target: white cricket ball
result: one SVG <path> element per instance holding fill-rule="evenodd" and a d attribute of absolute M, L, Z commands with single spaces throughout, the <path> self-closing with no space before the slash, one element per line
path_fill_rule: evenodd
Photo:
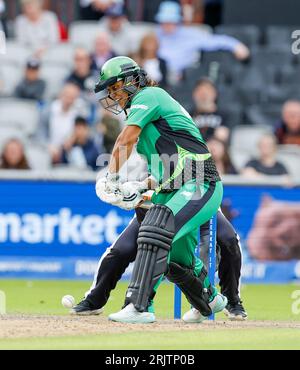
<path fill-rule="evenodd" d="M 64 295 L 66 296 L 62 297 L 61 304 L 62 302 L 63 307 L 68 308 L 73 308 L 75 305 L 75 300 L 73 296 L 69 295 Z"/>

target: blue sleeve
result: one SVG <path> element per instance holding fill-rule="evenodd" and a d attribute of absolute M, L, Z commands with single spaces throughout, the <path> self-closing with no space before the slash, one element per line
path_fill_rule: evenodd
<path fill-rule="evenodd" d="M 199 36 L 195 41 L 199 50 L 208 51 L 215 51 L 222 50 L 229 51 L 233 52 L 237 46 L 241 43 L 240 41 L 230 36 L 224 35 L 218 35 L 202 34 L 202 31 L 201 34 L 199 32 Z"/>

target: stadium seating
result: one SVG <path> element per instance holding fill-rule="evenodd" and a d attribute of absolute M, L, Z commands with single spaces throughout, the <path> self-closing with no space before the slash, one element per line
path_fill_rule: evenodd
<path fill-rule="evenodd" d="M 5 55 L 1 55 L 0 63 L 4 62 L 8 62 L 19 65 L 20 67 L 25 66 L 27 60 L 31 57 L 33 53 L 31 49 L 20 44 L 15 41 L 7 41 L 6 48 L 6 53 Z"/>
<path fill-rule="evenodd" d="M 6 96 L 8 97 L 13 95 L 16 87 L 19 82 L 21 81 L 23 73 L 23 68 L 16 64 L 7 60 L 6 61 L 2 61 L 0 64 L 0 96 Z"/>
<path fill-rule="evenodd" d="M 223 84 L 219 84 L 218 87 L 218 105 L 220 109 L 224 108 L 226 109 L 228 105 L 232 104 L 238 104 L 241 110 L 243 108 L 240 101 L 240 97 L 235 86 Z"/>
<path fill-rule="evenodd" d="M 231 141 L 231 145 L 233 149 L 241 152 L 248 152 L 251 156 L 257 152 L 257 145 L 259 140 L 264 134 L 271 133 L 272 131 L 271 127 L 263 125 L 245 125 L 241 126 L 236 126 L 232 131 Z"/>
<path fill-rule="evenodd" d="M 266 87 L 266 94 L 267 100 L 269 104 L 276 104 L 280 105 L 280 106 L 284 104 L 284 102 L 290 99 L 299 99 L 300 97 L 299 85 L 291 84 L 293 85 L 282 85 L 284 86 L 276 85 L 271 85 Z"/>
<path fill-rule="evenodd" d="M 265 33 L 265 41 L 268 46 L 269 47 L 273 49 L 277 49 L 282 46 L 291 45 L 292 37 L 292 32 L 295 30 L 299 29 L 299 26 L 268 26 Z"/>
<path fill-rule="evenodd" d="M 219 34 L 223 34 L 231 36 L 236 38 L 242 42 L 250 48 L 251 48 L 259 44 L 261 40 L 261 32 L 259 28 L 257 26 L 253 25 L 224 25 L 216 27 L 215 33 Z"/>
<path fill-rule="evenodd" d="M 70 42 L 75 46 L 79 46 L 84 47 L 90 51 L 92 51 L 94 44 L 95 38 L 98 32 L 100 31 L 99 22 L 89 21 L 76 21 L 78 22 L 74 22 L 70 25 L 69 34 Z"/>
<path fill-rule="evenodd" d="M 19 99 L 8 98 L 4 99 L 0 99 L 0 127 L 9 127 L 23 130 L 24 133 L 29 136 L 34 134 L 37 130 L 39 119 L 39 111 L 36 103 L 31 101 Z"/>
<path fill-rule="evenodd" d="M 43 63 L 41 70 L 41 76 L 46 82 L 46 87 L 45 97 L 48 101 L 57 97 L 66 79 L 70 73 L 71 69 L 64 65 L 55 64 L 49 63 Z"/>
<path fill-rule="evenodd" d="M 289 173 L 292 177 L 294 179 L 299 181 L 300 179 L 300 166 L 299 162 L 300 154 L 300 148 L 295 146 L 291 149 L 292 146 L 281 145 L 278 147 L 277 158 L 277 159 L 283 163 L 286 167 Z"/>
<path fill-rule="evenodd" d="M 184 89 L 178 89 L 178 87 L 170 87 L 167 89 L 169 94 L 176 100 L 178 100 L 188 112 L 192 112 L 193 106 L 192 94 L 192 90 L 196 81 L 197 80 L 194 80 L 194 84 L 188 88 Z"/>
<path fill-rule="evenodd" d="M 282 85 L 294 85 L 298 87 L 300 82 L 300 67 L 298 66 L 293 66 L 289 65 L 287 66 L 283 65 L 281 69 L 279 75 L 279 83 Z"/>
<path fill-rule="evenodd" d="M 265 87 L 269 84 L 274 83 L 275 77 L 275 71 L 270 68 L 268 71 L 264 71 L 254 66 L 250 66 L 249 68 L 246 68 L 237 73 L 234 74 L 233 84 L 237 89 L 239 91 L 240 97 L 245 105 L 249 105 L 258 104 L 266 101 L 265 92 Z"/>
<path fill-rule="evenodd" d="M 68 43 L 62 43 L 48 49 L 41 59 L 43 64 L 61 65 L 70 68 L 73 66 L 74 62 L 74 47 L 72 44 Z"/>
<path fill-rule="evenodd" d="M 225 105 L 219 105 L 219 107 L 220 111 L 224 114 L 225 118 L 225 123 L 227 127 L 232 128 L 233 128 L 244 123 L 243 110 L 240 104 L 238 103 L 230 102 L 232 103 L 228 103 Z"/>
<path fill-rule="evenodd" d="M 267 104 L 265 105 L 256 105 L 246 108 L 245 115 L 246 113 L 246 119 L 247 123 L 254 125 L 258 124 L 261 125 L 269 126 L 270 128 L 274 127 L 279 120 L 280 120 L 281 114 L 281 105 Z"/>
<path fill-rule="evenodd" d="M 257 145 L 260 138 L 265 134 L 271 132 L 270 127 L 261 125 L 245 125 L 243 126 L 237 126 L 233 129 L 231 139 L 231 145 L 229 149 L 229 153 L 233 163 L 236 169 L 240 171 L 250 159 L 256 156 L 257 152 Z"/>
<path fill-rule="evenodd" d="M 265 71 L 269 66 L 275 66 L 281 68 L 284 66 L 292 65 L 293 61 L 293 55 L 290 49 L 290 44 L 280 47 L 279 48 L 278 44 L 276 49 L 266 47 L 256 48 L 252 50 L 252 54 L 251 61 L 252 65 L 255 65 Z"/>
<path fill-rule="evenodd" d="M 231 146 L 229 148 L 229 153 L 230 157 L 235 168 L 238 172 L 242 170 L 247 162 L 252 158 L 252 154 L 246 151 L 241 151 L 241 150 Z"/>
<path fill-rule="evenodd" d="M 26 157 L 27 157 L 30 168 L 34 170 L 46 170 L 51 168 L 51 158 L 49 153 L 46 147 L 43 145 L 33 142 L 27 142 L 25 145 L 25 149 Z"/>
<path fill-rule="evenodd" d="M 89 21 L 78 21 L 71 24 L 70 29 L 70 42 L 75 46 L 80 46 L 85 48 L 90 51 L 93 51 L 95 39 L 98 33 L 104 30 L 102 26 L 99 22 Z M 145 34 L 156 31 L 155 30 L 156 25 L 151 23 L 141 22 L 133 22 L 132 25 L 132 48 L 137 49 L 141 40 Z"/>
<path fill-rule="evenodd" d="M 232 54 L 232 53 L 224 51 L 216 51 L 214 52 L 203 52 L 201 56 L 201 62 L 202 68 L 206 69 L 206 75 L 216 82 L 221 83 L 226 83 L 230 81 L 232 77 L 231 72 L 233 67 L 241 64 L 236 59 Z"/>
<path fill-rule="evenodd" d="M 141 22 L 135 22 L 133 23 L 132 24 L 133 29 L 132 36 L 132 41 L 133 39 L 132 45 L 133 49 L 137 49 L 133 51 L 137 51 L 137 50 L 142 39 L 145 35 L 150 33 L 155 32 L 156 25 L 151 23 Z"/>

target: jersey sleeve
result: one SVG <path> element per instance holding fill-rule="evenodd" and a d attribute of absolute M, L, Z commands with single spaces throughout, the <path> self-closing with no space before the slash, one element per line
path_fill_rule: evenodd
<path fill-rule="evenodd" d="M 156 98 L 155 93 L 150 90 L 146 90 L 140 92 L 133 100 L 128 117 L 125 122 L 126 125 L 134 125 L 139 127 L 142 129 L 149 123 L 159 118 L 159 114 L 160 108 Z"/>

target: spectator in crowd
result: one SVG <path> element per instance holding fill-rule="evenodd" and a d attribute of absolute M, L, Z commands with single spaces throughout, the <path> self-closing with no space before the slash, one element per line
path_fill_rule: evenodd
<path fill-rule="evenodd" d="M 59 42 L 60 38 L 59 29 L 59 23 L 56 15 L 52 12 L 43 10 L 43 0 L 21 0 L 23 14 L 17 17 L 16 22 L 16 33 L 17 41 L 35 50 L 36 56 L 41 56 L 48 47 Z"/>
<path fill-rule="evenodd" d="M 128 20 L 125 14 L 125 8 L 121 4 L 117 4 L 107 10 L 104 17 L 100 22 L 100 28 L 109 34 L 112 45 L 113 50 L 119 55 L 128 55 L 133 53 L 137 51 L 138 47 L 135 42 L 136 38 L 134 29 Z"/>
<path fill-rule="evenodd" d="M 5 145 L 1 156 L 0 169 L 28 170 L 30 167 L 26 158 L 23 145 L 18 139 L 11 139 Z"/>
<path fill-rule="evenodd" d="M 227 137 L 221 137 L 227 142 L 229 138 L 229 130 L 226 126 L 225 118 L 223 114 L 219 111 L 217 103 L 218 93 L 217 89 L 213 82 L 208 78 L 202 78 L 197 82 L 195 87 L 193 91 L 193 98 L 194 108 L 192 114 L 192 116 L 204 139 L 207 140 L 216 134 L 216 130 L 222 127 L 222 131 L 227 131 Z"/>
<path fill-rule="evenodd" d="M 246 60 L 249 56 L 249 50 L 246 46 L 236 39 L 232 37 L 224 35 L 208 34 L 205 32 L 192 28 L 188 28 L 181 25 L 182 21 L 181 8 L 179 4 L 171 1 L 165 1 L 161 3 L 156 19 L 160 25 L 157 32 L 160 45 L 159 56 L 166 60 L 170 73 L 170 79 L 174 85 L 180 81 L 184 70 L 198 60 L 200 51 L 210 51 L 225 50 L 233 53 L 238 60 Z"/>
<path fill-rule="evenodd" d="M 80 0 L 80 18 L 83 20 L 98 20 L 103 17 L 103 16 L 108 9 L 115 4 L 123 4 L 124 0 Z"/>
<path fill-rule="evenodd" d="M 185 25 L 189 25 L 195 23 L 199 24 L 204 22 L 203 21 L 203 5 L 201 0 L 181 0 L 182 9 L 183 17 L 183 22 Z"/>
<path fill-rule="evenodd" d="M 288 172 L 284 165 L 276 160 L 276 155 L 277 149 L 276 136 L 268 134 L 263 136 L 260 140 L 258 144 L 258 149 L 259 151 L 257 159 L 251 159 L 246 165 L 242 172 L 245 177 L 252 178 L 257 178 L 265 176 L 283 176 L 285 180 L 289 180 Z"/>
<path fill-rule="evenodd" d="M 159 7 L 163 0 L 153 0 L 149 1 L 144 1 L 143 8 L 141 12 L 141 8 L 136 6 L 136 1 L 129 1 L 128 6 L 131 17 L 136 21 L 142 21 L 154 23 L 155 21 L 155 17 L 158 11 Z M 198 24 L 203 23 L 203 7 L 202 0 L 171 0 L 174 2 L 181 4 L 182 8 L 183 18 L 183 23 L 186 24 L 196 23 Z"/>
<path fill-rule="evenodd" d="M 70 164 L 75 167 L 82 168 L 80 169 L 90 168 L 96 171 L 97 167 L 96 163 L 99 155 L 102 151 L 102 148 L 97 147 L 95 142 L 90 136 L 90 129 L 87 120 L 80 116 L 75 119 L 75 125 L 74 130 L 70 138 L 66 140 L 63 146 L 62 156 L 61 161 L 63 163 Z"/>
<path fill-rule="evenodd" d="M 45 108 L 42 114 L 40 128 L 40 136 L 49 146 L 49 150 L 52 157 L 53 163 L 59 163 L 61 156 L 61 150 L 64 143 L 72 134 L 74 129 L 74 124 L 76 117 L 80 115 L 87 116 L 88 114 L 88 110 L 86 105 L 82 99 L 80 99 L 80 88 L 75 84 L 67 83 L 63 88 L 58 99 L 51 103 L 49 107 Z"/>
<path fill-rule="evenodd" d="M 228 150 L 227 145 L 221 140 L 215 137 L 211 137 L 207 143 L 209 149 L 216 164 L 216 166 L 218 170 L 221 175 L 233 175 L 237 174 L 237 172 L 233 164 L 232 163 Z"/>
<path fill-rule="evenodd" d="M 31 59 L 27 62 L 24 79 L 17 85 L 15 92 L 15 96 L 18 98 L 25 99 L 36 100 L 40 102 L 43 101 L 44 94 L 46 86 L 46 82 L 40 78 L 40 61 L 37 59 Z"/>
<path fill-rule="evenodd" d="M 157 82 L 162 88 L 166 87 L 167 83 L 167 65 L 165 61 L 158 56 L 158 51 L 159 47 L 158 40 L 155 34 L 149 34 L 144 36 L 141 42 L 139 50 L 137 54 L 134 58 L 142 68 L 146 71 L 150 78 Z"/>
<path fill-rule="evenodd" d="M 290 100 L 285 103 L 282 110 L 282 117 L 281 121 L 277 126 L 275 130 L 275 134 L 277 138 L 279 144 L 289 144 L 300 145 L 300 101 L 296 101 Z"/>
<path fill-rule="evenodd" d="M 117 56 L 112 47 L 109 35 L 105 32 L 100 32 L 97 36 L 95 40 L 95 47 L 94 52 L 91 56 L 91 69 L 93 72 L 98 74 L 102 67 L 105 62 L 110 59 L 116 56 Z"/>
<path fill-rule="evenodd" d="M 110 113 L 105 111 L 100 122 L 97 126 L 98 135 L 97 139 L 99 142 L 99 146 L 102 144 L 104 148 L 106 153 L 112 153 L 113 148 L 116 141 L 120 133 L 122 128 L 121 127 L 120 121 L 116 118 Z"/>
<path fill-rule="evenodd" d="M 0 32 L 3 31 L 7 34 L 6 25 L 6 21 L 5 16 L 6 6 L 4 0 L 0 0 Z"/>
<path fill-rule="evenodd" d="M 67 77 L 66 81 L 72 83 L 77 84 L 82 92 L 89 92 L 94 89 L 95 82 L 91 68 L 91 58 L 87 50 L 82 48 L 78 48 L 75 52 L 74 57 L 74 68 L 70 75 Z"/>

